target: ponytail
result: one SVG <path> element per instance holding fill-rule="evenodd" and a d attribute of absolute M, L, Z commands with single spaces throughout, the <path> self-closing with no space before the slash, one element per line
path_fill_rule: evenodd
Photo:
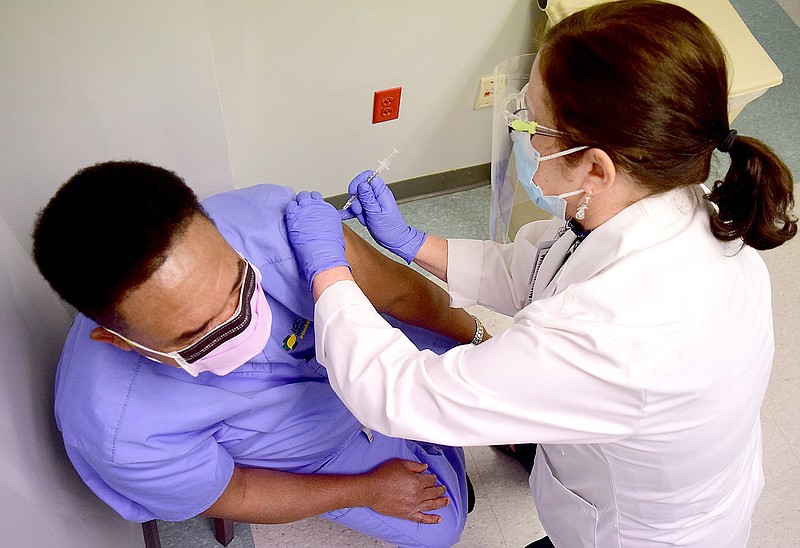
<path fill-rule="evenodd" d="M 725 52 L 710 27 L 689 11 L 673 3 L 636 0 L 602 3 L 574 13 L 547 30 L 538 54 L 545 101 L 550 110 L 552 127 L 563 132 L 558 142 L 563 149 L 584 145 L 601 149 L 648 194 L 660 194 L 682 186 L 700 184 L 708 179 L 715 147 L 730 154 L 731 165 L 723 181 L 716 182 L 708 199 L 719 207 L 719 212 L 713 215 L 710 228 L 717 239 L 724 241 L 742 240 L 746 245 L 762 250 L 777 247 L 797 234 L 797 221 L 791 211 L 794 204 L 792 175 L 785 164 L 766 145 L 754 138 L 740 137 L 728 125 L 728 77 Z"/>
<path fill-rule="evenodd" d="M 791 238 L 797 233 L 797 218 L 790 213 L 794 205 L 792 174 L 788 168 L 768 146 L 755 138 L 735 136 L 726 148 L 732 161 L 723 181 L 716 181 L 708 199 L 719 207 L 719 212 L 711 217 L 711 230 L 716 238 L 723 241 L 742 239 L 745 244 L 759 250 L 773 249 Z"/>

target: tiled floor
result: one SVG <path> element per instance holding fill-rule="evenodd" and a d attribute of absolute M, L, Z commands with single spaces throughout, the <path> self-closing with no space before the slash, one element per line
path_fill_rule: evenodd
<path fill-rule="evenodd" d="M 800 264 L 800 236 L 780 248 L 763 254 L 772 274 L 776 351 L 775 361 L 762 413 L 766 486 L 756 510 L 750 547 L 800 546 L 800 404 Z M 796 201 L 800 200 L 800 194 L 796 185 Z"/>
<path fill-rule="evenodd" d="M 762 413 L 766 486 L 756 509 L 749 547 L 764 548 L 800 546 L 800 374 L 800 236 L 780 248 L 763 254 L 772 275 L 776 343 L 777 347 L 773 372 Z M 775 149 L 792 169 L 796 181 L 800 180 L 800 72 L 800 29 L 774 0 L 731 0 L 753 33 L 784 72 L 784 82 L 748 106 L 732 125 L 742 134 L 759 137 Z M 529 492 L 525 470 L 508 457 L 486 447 L 469 447 L 467 451 L 468 471 L 476 489 L 476 508 L 470 516 L 459 547 L 484 548 L 520 547 L 543 535 Z M 468 191 L 404 204 L 401 208 L 409 224 L 449 237 L 485 238 L 488 230 L 488 186 Z M 374 547 L 387 545 L 316 518 L 285 525 L 238 525 L 232 548 L 327 547 Z M 208 520 L 196 519 L 178 524 L 160 524 L 163 548 L 194 548 L 218 546 Z M 475 309 L 490 331 L 496 333 L 509 324 L 509 320 L 482 309 Z M 800 12 L 797 0 L 779 0 L 795 17 Z"/>

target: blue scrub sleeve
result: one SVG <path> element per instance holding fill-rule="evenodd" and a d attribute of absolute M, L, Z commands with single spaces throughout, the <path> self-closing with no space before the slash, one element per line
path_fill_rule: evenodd
<path fill-rule="evenodd" d="M 126 519 L 137 522 L 159 519 L 166 521 L 182 521 L 193 517 L 208 509 L 223 493 L 233 474 L 234 463 L 230 455 L 211 437 L 206 437 L 193 446 L 177 447 L 173 454 L 179 455 L 169 460 L 112 462 L 80 451 L 74 447 L 67 446 L 70 457 L 87 485 L 104 501 Z"/>

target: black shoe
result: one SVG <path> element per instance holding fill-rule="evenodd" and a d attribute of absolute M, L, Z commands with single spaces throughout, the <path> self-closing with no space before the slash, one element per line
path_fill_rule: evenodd
<path fill-rule="evenodd" d="M 542 538 L 527 545 L 525 548 L 555 548 L 551 541 L 550 541 L 549 537 L 546 536 Z"/>
<path fill-rule="evenodd" d="M 467 490 L 468 500 L 467 512 L 468 514 L 472 512 L 474 508 L 475 504 L 475 495 L 474 488 L 470 479 L 468 475 L 466 475 Z"/>
<path fill-rule="evenodd" d="M 517 444 L 515 445 L 493 445 L 491 447 L 511 457 L 520 462 L 529 474 L 531 473 L 533 468 L 537 444 Z"/>

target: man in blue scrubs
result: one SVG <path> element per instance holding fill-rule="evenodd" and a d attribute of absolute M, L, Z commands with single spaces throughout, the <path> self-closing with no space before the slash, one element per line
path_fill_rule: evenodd
<path fill-rule="evenodd" d="M 457 541 L 465 523 L 467 494 L 463 450 L 383 436 L 362 427 L 334 394 L 314 353 L 313 299 L 287 242 L 283 218 L 284 205 L 296 195 L 284 186 L 260 185 L 213 196 L 200 205 L 191 189 L 173 172 L 140 162 L 108 162 L 83 169 L 62 186 L 40 215 L 34 230 L 34 257 L 40 270 L 57 293 L 80 311 L 65 343 L 57 374 L 55 413 L 70 459 L 88 487 L 126 519 L 142 522 L 156 518 L 177 522 L 200 514 L 253 523 L 287 522 L 317 514 L 399 546 L 449 546 Z M 447 295 L 430 281 L 383 256 L 348 230 L 345 250 L 354 275 L 377 308 L 400 321 L 395 322 L 421 347 L 440 352 L 475 335 L 475 321 L 462 310 L 449 309 Z M 402 321 L 420 323 L 439 334 L 407 325 Z"/>

